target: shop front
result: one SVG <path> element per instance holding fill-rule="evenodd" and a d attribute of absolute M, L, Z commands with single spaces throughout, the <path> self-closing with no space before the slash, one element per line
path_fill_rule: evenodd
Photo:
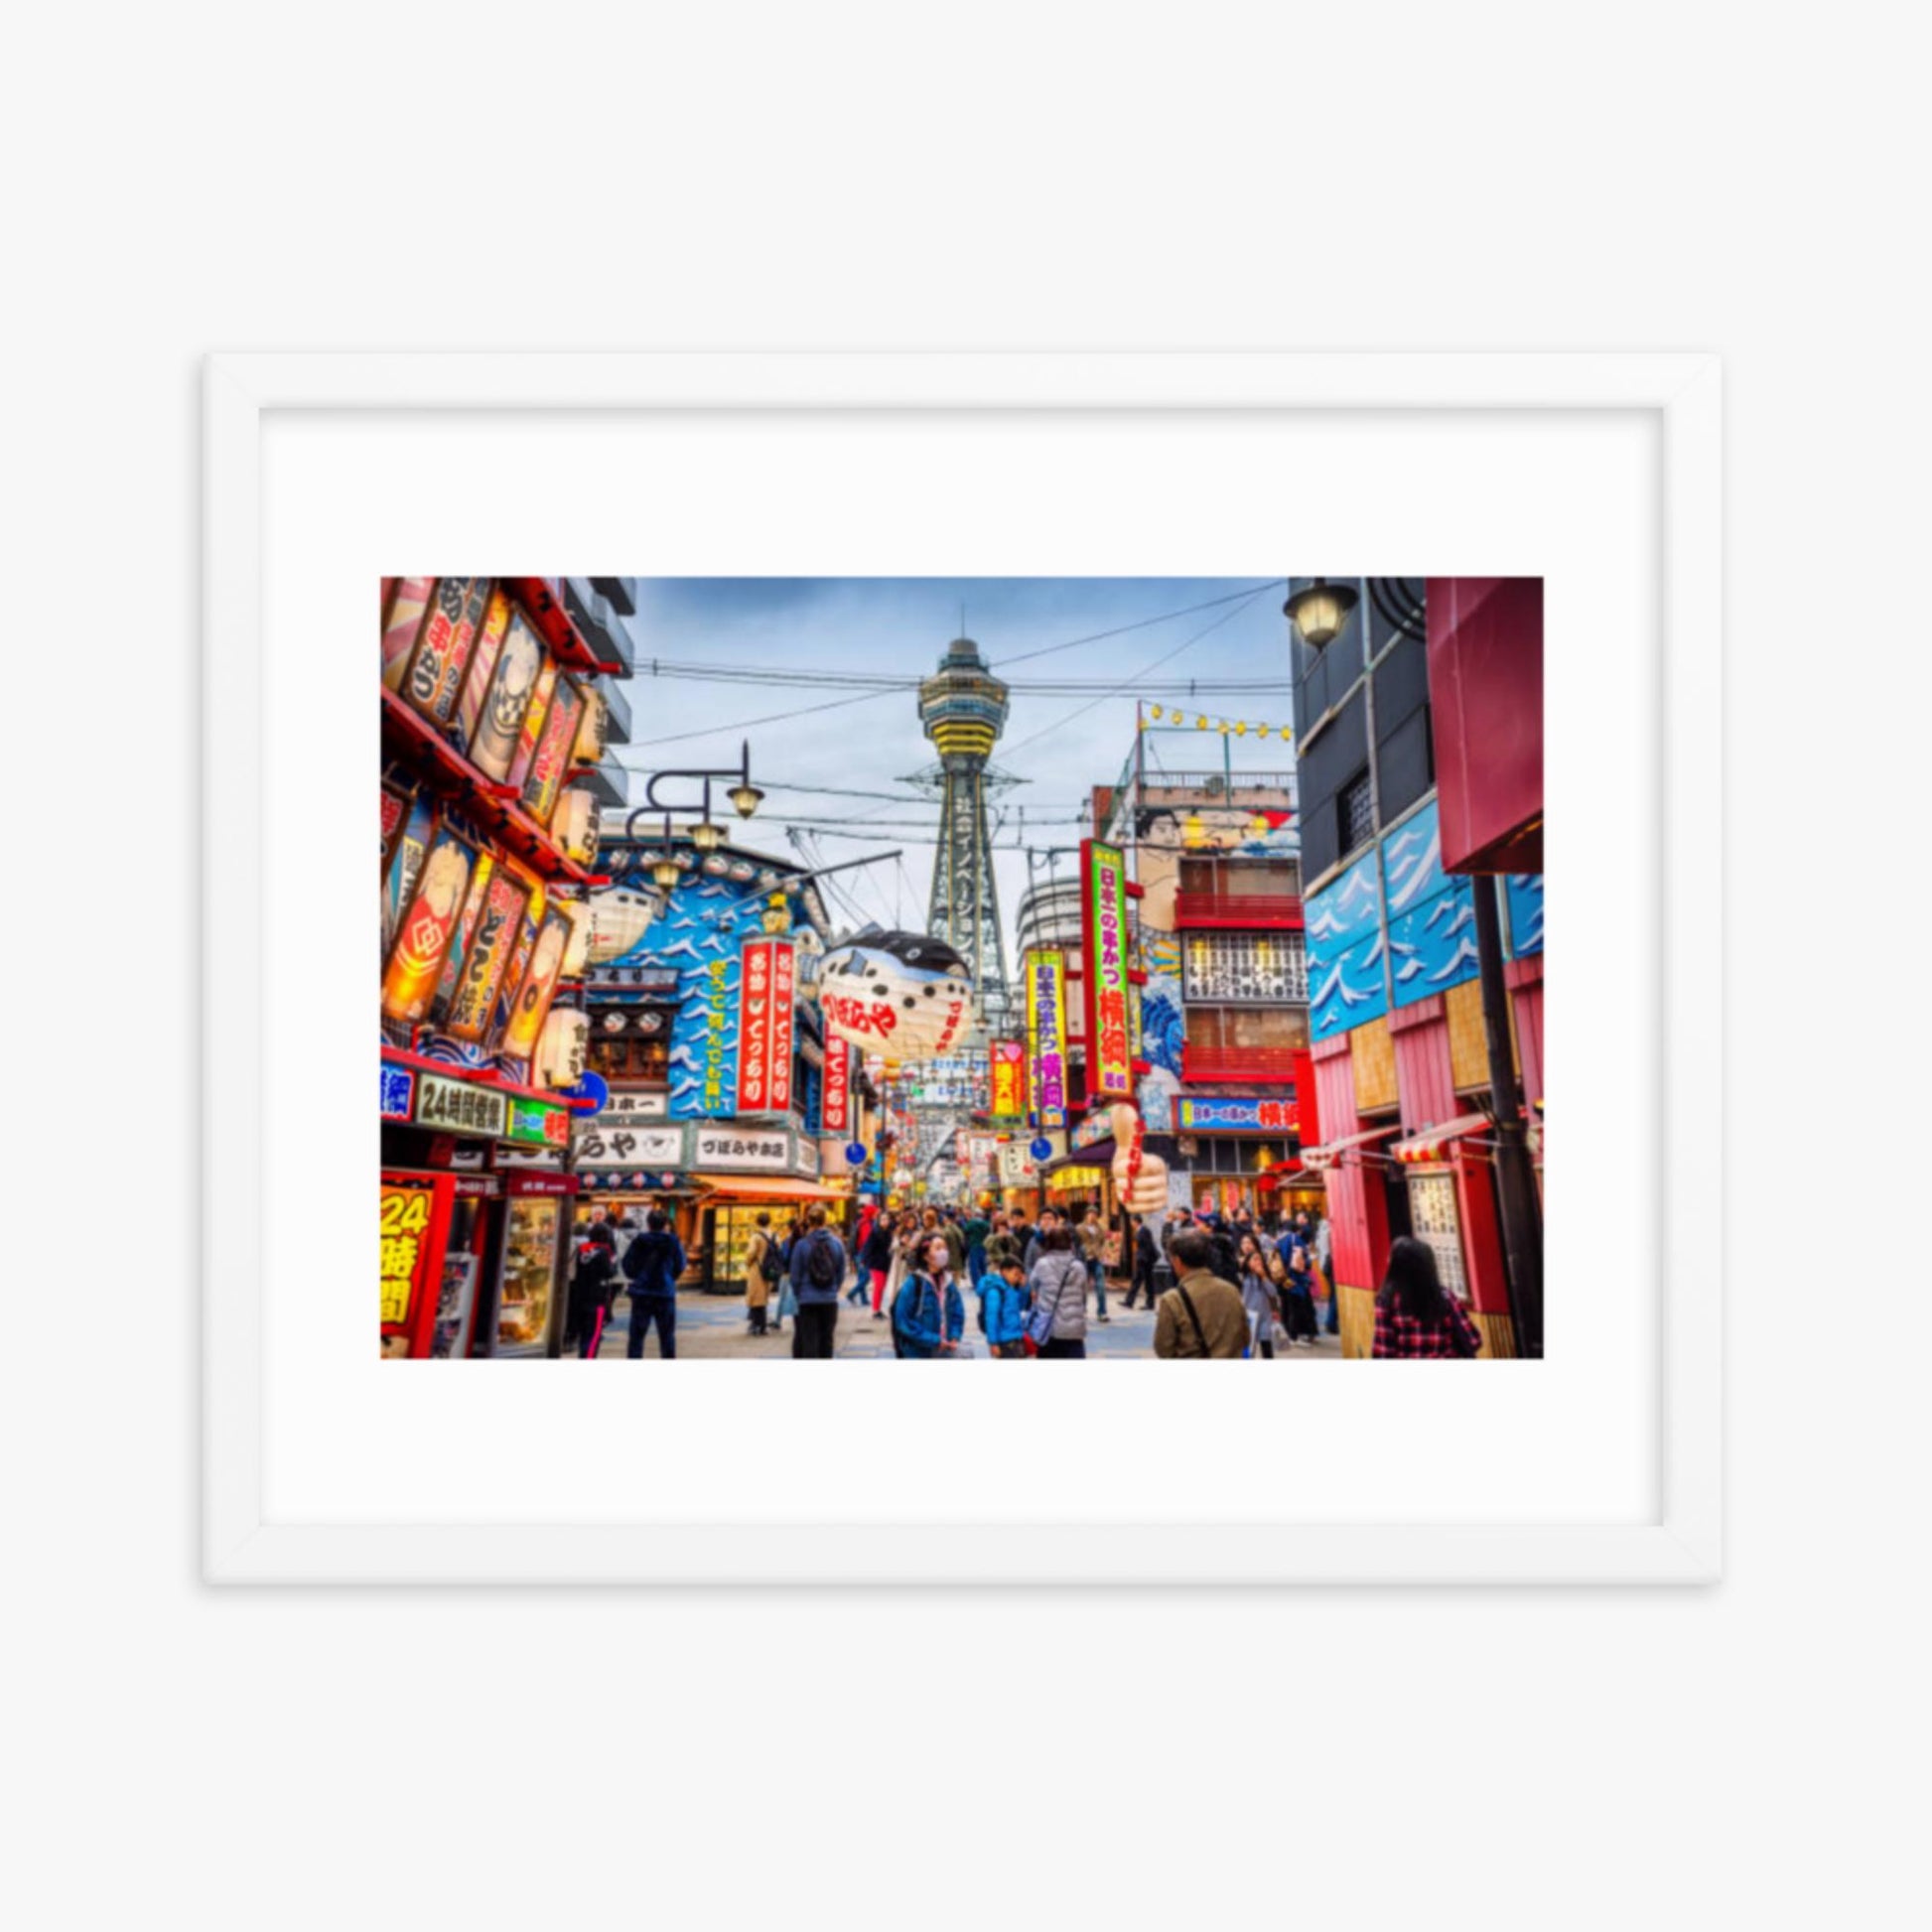
<path fill-rule="evenodd" d="M 557 1347 L 573 1179 L 561 1171 L 569 1110 L 538 1095 L 391 1054 L 382 1062 L 381 1278 L 381 1349 L 384 1356 L 447 1359 Z"/>
<path fill-rule="evenodd" d="M 1174 1116 L 1180 1157 L 1187 1165 L 1194 1211 L 1258 1216 L 1284 1206 L 1282 1178 L 1299 1167 L 1301 1151 L 1298 1109 L 1294 1097 L 1213 1094 L 1178 1096 Z"/>
<path fill-rule="evenodd" d="M 1446 1290 L 1465 1307 L 1483 1335 L 1485 1355 L 1502 1358 L 1515 1352 L 1501 1243 L 1493 1157 L 1496 1144 L 1488 1115 L 1472 1113 L 1391 1142 L 1392 1173 L 1406 1196 L 1406 1231 L 1430 1247 Z"/>

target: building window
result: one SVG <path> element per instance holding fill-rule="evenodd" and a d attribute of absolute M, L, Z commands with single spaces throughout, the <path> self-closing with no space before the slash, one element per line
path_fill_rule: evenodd
<path fill-rule="evenodd" d="M 1189 1051 L 1232 1053 L 1266 1050 L 1306 1050 L 1309 1045 L 1309 1022 L 1305 1007 L 1252 1008 L 1190 1006 L 1186 1015 L 1186 1044 Z"/>
<path fill-rule="evenodd" d="M 1179 871 L 1179 890 L 1188 894 L 1210 894 L 1226 897 L 1299 896 L 1302 890 L 1300 864 L 1293 860 L 1224 860 L 1216 858 L 1182 858 Z"/>
<path fill-rule="evenodd" d="M 1347 854 L 1368 843 L 1374 834 L 1373 794 L 1368 770 L 1364 768 L 1343 786 L 1337 796 L 1338 829 L 1342 854 Z"/>
<path fill-rule="evenodd" d="M 1183 996 L 1187 1003 L 1246 1004 L 1307 1003 L 1309 994 L 1304 933 L 1297 931 L 1244 932 L 1201 931 L 1188 934 L 1182 942 Z"/>
<path fill-rule="evenodd" d="M 668 1040 L 629 1037 L 592 1038 L 587 1059 L 591 1068 L 607 1078 L 662 1084 L 668 1082 Z"/>

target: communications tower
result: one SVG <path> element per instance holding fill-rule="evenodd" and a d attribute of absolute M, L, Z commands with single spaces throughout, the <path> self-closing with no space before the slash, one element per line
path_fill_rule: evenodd
<path fill-rule="evenodd" d="M 991 674 L 975 642 L 962 636 L 948 646 L 935 673 L 919 685 L 919 711 L 924 732 L 940 756 L 941 819 L 929 904 L 928 931 L 952 945 L 971 969 L 983 1023 L 997 1036 L 1012 1025 L 1012 1012 L 987 816 L 988 762 L 1008 716 L 1008 686 Z"/>

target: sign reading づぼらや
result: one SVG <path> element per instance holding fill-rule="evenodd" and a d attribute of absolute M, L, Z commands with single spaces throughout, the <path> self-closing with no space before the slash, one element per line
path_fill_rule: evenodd
<path fill-rule="evenodd" d="M 1124 856 L 1119 849 L 1091 839 L 1082 842 L 1083 901 L 1083 941 L 1087 1011 L 1087 1076 L 1091 1099 L 1131 1099 L 1134 1091 L 1130 1035 Z"/>
<path fill-rule="evenodd" d="M 727 1124 L 699 1126 L 693 1130 L 693 1167 L 699 1170 L 783 1172 L 791 1159 L 790 1136 L 782 1130 L 755 1131 Z"/>
<path fill-rule="evenodd" d="M 1028 1055 L 1032 1066 L 1032 1104 L 1041 1126 L 1058 1127 L 1065 1123 L 1064 993 L 1064 956 L 1059 949 L 1040 949 L 1027 953 Z"/>

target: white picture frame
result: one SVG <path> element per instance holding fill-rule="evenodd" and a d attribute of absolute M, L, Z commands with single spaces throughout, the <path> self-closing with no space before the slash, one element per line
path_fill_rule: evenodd
<path fill-rule="evenodd" d="M 1716 357 L 1672 354 L 1324 355 L 1286 354 L 650 353 L 646 354 L 217 354 L 206 364 L 203 1244 L 203 1563 L 210 1582 L 751 1584 L 1696 1584 L 1716 1580 L 1722 1565 L 1723 1248 L 1715 1196 L 1688 1178 L 1721 1163 L 1721 377 Z M 1673 822 L 1700 827 L 1695 870 L 1681 842 L 1663 841 L 1660 1062 L 1654 1126 L 1663 1158 L 1655 1520 L 1637 1524 L 1143 1523 L 392 1523 L 276 1521 L 264 1505 L 263 1258 L 267 1250 L 262 1086 L 263 675 L 262 428 L 272 411 L 1000 411 L 1634 412 L 1654 418 L 1658 439 L 1662 782 Z"/>

